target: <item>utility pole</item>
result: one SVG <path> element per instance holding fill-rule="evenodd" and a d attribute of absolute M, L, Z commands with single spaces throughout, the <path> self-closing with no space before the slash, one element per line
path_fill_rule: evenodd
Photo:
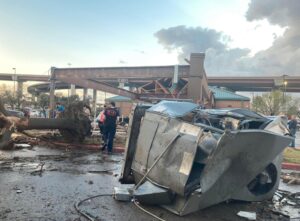
<path fill-rule="evenodd" d="M 16 68 L 12 68 L 12 69 L 14 72 L 12 79 L 13 81 L 13 100 L 16 101 L 15 97 L 16 99 L 16 97 L 15 94 L 16 96 L 15 89 L 16 91 L 15 84 L 17 79 L 15 78 L 17 78 L 16 75 Z M 11 107 L 14 108 L 16 107 Z"/>
<path fill-rule="evenodd" d="M 287 109 L 286 94 L 286 87 L 287 89 L 288 81 L 287 82 L 286 77 L 289 75 L 283 75 L 283 84 L 284 88 L 283 95 L 283 99 L 285 108 L 285 112 L 287 115 L 288 110 Z"/>
<path fill-rule="evenodd" d="M 53 118 L 55 109 L 55 72 L 54 74 L 55 67 L 51 67 L 50 81 L 50 103 L 49 114 L 49 118 Z"/>
<path fill-rule="evenodd" d="M 14 70 L 13 81 L 13 85 L 14 83 L 13 90 L 13 96 L 15 99 L 15 88 L 16 74 L 16 68 L 12 68 L 13 72 Z"/>

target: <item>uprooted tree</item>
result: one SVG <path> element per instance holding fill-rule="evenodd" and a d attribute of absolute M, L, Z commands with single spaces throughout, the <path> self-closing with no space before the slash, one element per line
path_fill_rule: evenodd
<path fill-rule="evenodd" d="M 85 136 L 90 135 L 91 129 L 91 123 L 89 117 L 84 113 L 83 108 L 83 102 L 79 102 L 71 104 L 67 107 L 65 112 L 62 116 L 62 118 L 53 119 L 37 118 L 19 118 L 14 116 L 10 116 L 5 109 L 2 99 L 0 97 L 0 149 L 8 149 L 12 147 L 13 142 L 11 138 L 12 133 L 19 131 L 35 129 L 58 129 L 65 139 L 71 142 L 80 142 L 84 140 Z"/>
<path fill-rule="evenodd" d="M 288 115 L 299 114 L 299 103 L 300 105 L 299 99 L 296 99 L 291 96 L 286 94 L 279 90 L 274 90 L 274 91 L 267 93 L 265 93 L 260 96 L 256 96 L 253 98 L 252 105 L 252 109 L 265 115 L 278 115 L 283 113 Z"/>

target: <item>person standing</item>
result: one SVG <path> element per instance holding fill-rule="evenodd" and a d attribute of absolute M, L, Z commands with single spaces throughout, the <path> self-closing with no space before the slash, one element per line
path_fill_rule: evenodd
<path fill-rule="evenodd" d="M 83 107 L 83 112 L 90 120 L 91 118 L 91 108 L 88 104 L 84 104 Z"/>
<path fill-rule="evenodd" d="M 43 107 L 41 113 L 43 118 L 47 118 L 46 114 L 46 110 L 45 107 Z"/>
<path fill-rule="evenodd" d="M 105 132 L 104 128 L 105 129 L 104 127 L 105 117 L 104 113 L 106 109 L 106 104 L 105 106 L 104 104 L 103 109 L 99 114 L 97 118 L 98 126 L 100 131 L 100 135 L 102 140 L 102 148 L 106 146 Z"/>
<path fill-rule="evenodd" d="M 119 115 L 119 111 L 118 110 L 115 106 L 115 102 L 110 102 L 109 107 L 105 109 L 104 114 L 105 118 L 104 127 L 104 137 L 105 141 L 102 151 L 104 151 L 106 147 L 109 154 L 111 154 L 113 149 L 113 141 L 115 136 L 116 130 L 116 122 Z"/>
<path fill-rule="evenodd" d="M 65 110 L 64 106 L 59 102 L 57 102 L 56 105 L 56 113 L 55 118 L 61 118 Z"/>
<path fill-rule="evenodd" d="M 295 115 L 293 115 L 292 114 L 291 119 L 288 123 L 289 131 L 290 129 L 290 134 L 292 135 L 293 139 L 293 140 L 290 145 L 290 147 L 295 147 L 295 141 L 297 129 L 297 120 Z"/>

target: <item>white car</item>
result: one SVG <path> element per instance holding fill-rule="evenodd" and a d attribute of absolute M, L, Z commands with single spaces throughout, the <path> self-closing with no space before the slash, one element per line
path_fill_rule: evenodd
<path fill-rule="evenodd" d="M 35 118 L 40 117 L 40 111 L 35 109 L 31 109 L 29 115 L 30 113 L 30 117 Z"/>

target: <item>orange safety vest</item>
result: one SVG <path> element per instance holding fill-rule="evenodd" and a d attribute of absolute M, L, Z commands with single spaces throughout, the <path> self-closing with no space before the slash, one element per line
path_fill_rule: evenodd
<path fill-rule="evenodd" d="M 104 111 L 101 111 L 100 115 L 99 116 L 99 121 L 102 123 L 104 123 L 105 119 L 105 116 Z"/>

